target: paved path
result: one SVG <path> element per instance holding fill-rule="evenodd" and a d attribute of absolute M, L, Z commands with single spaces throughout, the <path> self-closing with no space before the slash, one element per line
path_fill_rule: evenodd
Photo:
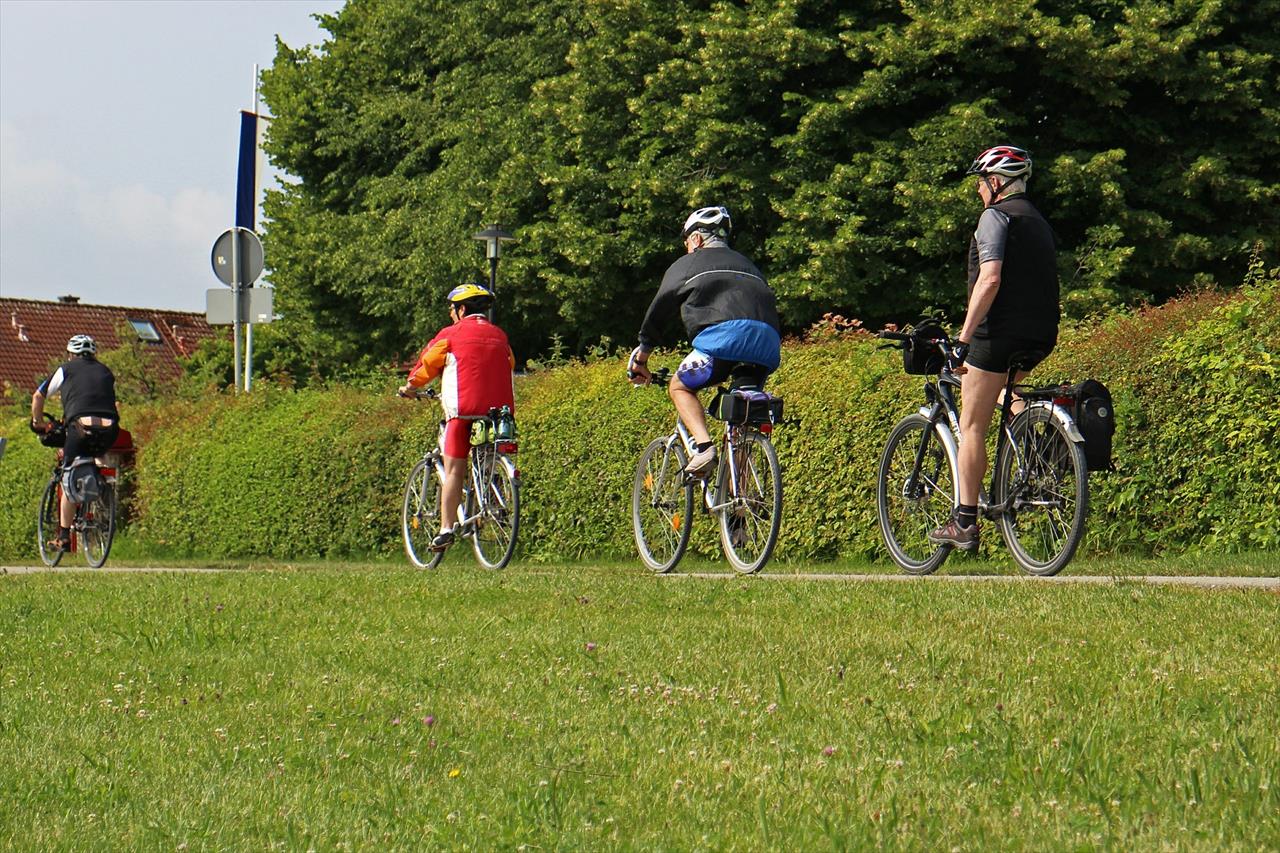
<path fill-rule="evenodd" d="M 809 581 L 938 583 L 943 582 L 993 582 L 1065 584 L 1109 584 L 1122 582 L 1155 585 L 1167 585 L 1219 589 L 1259 589 L 1280 591 L 1280 578 L 1272 577 L 1165 576 L 1128 575 L 1122 576 L 1083 576 L 1063 575 L 1045 578 L 1017 575 L 933 575 L 918 577 L 900 574 L 766 573 L 758 576 L 761 580 L 792 580 Z M 722 573 L 690 573 L 685 575 L 675 574 L 666 577 L 692 577 L 708 579 L 726 579 L 737 575 Z"/>
<path fill-rule="evenodd" d="M 1280 577 L 1160 576 L 1133 575 L 1117 576 L 1088 576 L 1062 575 L 1050 578 L 1039 578 L 1017 575 L 934 575 L 919 577 L 897 574 L 777 573 L 758 574 L 759 581 L 865 582 L 943 583 L 948 582 L 1000 583 L 1094 584 L 1131 583 L 1154 585 L 1184 586 L 1213 589 L 1256 589 L 1280 592 Z M 108 572 L 117 573 L 215 573 L 229 570 L 197 567 L 119 567 L 109 566 L 98 569 L 73 564 L 50 569 L 44 566 L 0 566 L 0 575 L 19 575 L 45 573 Z M 733 573 L 691 572 L 660 576 L 669 579 L 689 578 L 727 580 L 740 576 Z"/>
<path fill-rule="evenodd" d="M 7 575 L 81 573 L 91 572 L 96 573 L 213 573 L 226 571 L 222 569 L 203 567 L 128 567 L 106 566 L 95 569 L 83 564 L 77 565 L 73 563 L 52 568 L 45 566 L 0 566 L 0 576 Z"/>

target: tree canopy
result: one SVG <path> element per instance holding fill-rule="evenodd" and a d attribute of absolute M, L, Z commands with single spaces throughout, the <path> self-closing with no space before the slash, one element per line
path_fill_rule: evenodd
<path fill-rule="evenodd" d="M 350 0 L 339 13 L 319 19 L 331 36 L 316 49 L 280 46 L 262 88 L 272 113 L 267 154 L 298 181 L 267 196 L 266 252 L 281 312 L 279 357 L 319 376 L 411 355 L 445 319 L 441 299 L 452 285 L 486 274 L 472 232 L 498 220 L 517 234 L 499 270 L 499 316 L 521 358 L 543 352 L 555 337 L 577 352 L 604 339 L 629 343 L 663 270 L 679 254 L 678 225 L 695 206 L 725 203 L 735 216 L 735 242 L 769 277 L 791 329 L 831 311 L 873 322 L 910 319 L 929 306 L 959 314 L 964 302 L 963 258 L 980 203 L 963 170 L 980 149 L 1002 142 L 1029 148 L 1036 163 L 1030 193 L 1057 230 L 1065 306 L 1076 315 L 1110 304 L 1165 299 L 1191 284 L 1238 282 L 1255 241 L 1273 262 L 1280 242 L 1280 30 L 1280 0 L 1009 0 L 1000 4 L 962 0 L 771 0 L 764 2 L 701 0 Z"/>

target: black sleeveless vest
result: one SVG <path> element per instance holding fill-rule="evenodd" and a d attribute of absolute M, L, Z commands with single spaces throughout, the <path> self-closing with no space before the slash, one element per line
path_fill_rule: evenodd
<path fill-rule="evenodd" d="M 63 381 L 60 390 L 65 421 L 88 415 L 102 417 L 118 418 L 113 375 L 109 368 L 94 359 L 76 358 L 62 364 Z"/>
<path fill-rule="evenodd" d="M 1020 194 L 989 205 L 1010 217 L 999 290 L 987 316 L 977 329 L 976 337 L 1021 340 L 1051 344 L 1056 342 L 1059 319 L 1059 284 L 1056 263 L 1056 238 L 1050 225 L 1024 194 Z M 977 238 L 971 237 L 968 266 L 968 287 L 971 294 L 979 273 Z"/>

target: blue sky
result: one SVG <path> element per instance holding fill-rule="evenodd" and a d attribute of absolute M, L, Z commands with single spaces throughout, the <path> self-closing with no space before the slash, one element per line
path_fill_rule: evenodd
<path fill-rule="evenodd" d="M 59 0 L 0 0 L 0 296 L 45 299 L 73 293 L 87 303 L 204 311 L 206 289 L 221 287 L 209 264 L 214 239 L 233 222 L 239 110 L 251 107 L 253 64 L 268 67 L 274 59 L 276 34 L 290 47 L 319 43 L 327 35 L 310 16 L 339 10 L 343 0 L 166 0 L 66 2 Z"/>

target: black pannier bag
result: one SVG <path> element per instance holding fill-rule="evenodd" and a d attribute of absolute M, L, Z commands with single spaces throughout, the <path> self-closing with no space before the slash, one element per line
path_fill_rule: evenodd
<path fill-rule="evenodd" d="M 1088 379 L 1071 387 L 1068 396 L 1073 402 L 1071 414 L 1084 439 L 1083 447 L 1088 470 L 1092 472 L 1113 470 L 1112 453 L 1112 441 L 1116 426 L 1111 394 L 1100 381 Z"/>
<path fill-rule="evenodd" d="M 720 388 L 708 409 L 712 417 L 733 424 L 755 424 L 776 423 L 782 419 L 783 399 L 761 391 L 737 389 L 725 390 Z"/>
<path fill-rule="evenodd" d="M 916 327 L 911 333 L 910 339 L 904 342 L 903 355 L 905 373 L 912 375 L 924 375 L 939 374 L 945 363 L 945 357 L 931 339 L 942 339 L 943 331 L 939 325 L 928 321 Z"/>

